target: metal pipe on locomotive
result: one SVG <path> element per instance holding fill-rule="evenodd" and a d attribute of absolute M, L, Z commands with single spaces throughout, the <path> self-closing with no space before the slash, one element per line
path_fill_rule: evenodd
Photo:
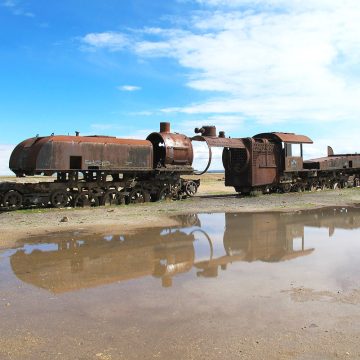
<path fill-rule="evenodd" d="M 5 182 L 0 184 L 0 206 L 6 209 L 17 209 L 23 206 L 46 206 L 50 204 L 54 207 L 76 206 L 134 203 L 161 200 L 167 198 L 179 198 L 196 194 L 199 182 L 181 179 L 182 174 L 192 174 L 193 151 L 191 139 L 182 134 L 171 133 L 169 123 L 160 123 L 160 132 L 154 132 L 149 135 L 146 140 L 124 139 L 108 136 L 79 136 L 78 132 L 73 136 L 54 135 L 42 137 L 29 138 L 18 144 L 11 154 L 9 165 L 10 169 L 19 177 L 39 175 L 56 176 L 56 180 L 51 182 L 29 183 Z"/>

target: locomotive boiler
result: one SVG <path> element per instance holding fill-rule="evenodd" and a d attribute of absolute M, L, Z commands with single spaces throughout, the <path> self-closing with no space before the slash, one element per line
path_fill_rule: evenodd
<path fill-rule="evenodd" d="M 146 140 L 124 139 L 108 136 L 79 136 L 79 132 L 74 136 L 54 135 L 27 139 L 17 145 L 10 157 L 9 168 L 19 177 L 38 175 L 56 176 L 56 180 L 52 182 L 28 183 L 0 183 L 0 206 L 7 209 L 17 209 L 24 205 L 46 205 L 50 204 L 55 207 L 76 206 L 133 203 L 160 200 L 167 198 L 177 198 L 194 195 L 199 183 L 182 179 L 181 174 L 192 174 L 193 150 L 191 141 L 187 136 L 170 132 L 170 123 L 160 123 L 160 132 L 154 132 L 149 135 Z"/>

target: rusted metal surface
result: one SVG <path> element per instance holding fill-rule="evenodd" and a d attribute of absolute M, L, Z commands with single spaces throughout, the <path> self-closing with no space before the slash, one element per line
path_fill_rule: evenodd
<path fill-rule="evenodd" d="M 285 160 L 285 167 L 284 171 L 289 172 L 297 172 L 302 170 L 303 168 L 303 158 L 301 157 L 295 156 L 297 157 L 291 156 L 286 156 L 284 160 Z"/>
<path fill-rule="evenodd" d="M 242 140 L 246 148 L 242 149 L 224 149 L 223 154 L 223 162 L 225 170 L 225 185 L 245 190 L 256 186 L 260 186 L 272 184 L 278 182 L 279 178 L 279 171 L 281 148 L 280 144 L 271 142 L 266 139 L 259 139 L 247 138 Z"/>
<path fill-rule="evenodd" d="M 312 144 L 313 142 L 310 138 L 304 135 L 299 135 L 292 133 L 273 132 L 271 133 L 263 133 L 255 135 L 254 138 L 259 138 L 266 139 L 283 142 L 285 143 L 296 144 L 302 144 L 300 143 L 308 144 Z"/>
<path fill-rule="evenodd" d="M 246 147 L 242 139 L 230 138 L 225 138 L 225 132 L 221 131 L 219 132 L 219 136 L 216 136 L 216 126 L 203 126 L 200 128 L 195 128 L 194 132 L 202 135 L 197 135 L 191 138 L 192 141 L 206 142 L 208 149 L 208 162 L 204 170 L 200 172 L 195 172 L 196 175 L 201 175 L 207 172 L 210 167 L 212 160 L 212 152 L 211 147 L 221 147 L 229 149 L 245 149 Z"/>
<path fill-rule="evenodd" d="M 183 134 L 170 133 L 170 123 L 162 123 L 160 130 L 166 130 L 164 131 L 151 133 L 146 139 L 151 142 L 153 146 L 154 156 L 154 168 L 159 168 L 177 165 L 175 166 L 191 167 L 193 160 L 193 149 L 191 139 Z"/>
<path fill-rule="evenodd" d="M 90 136 L 85 137 L 77 136 L 49 136 L 51 137 L 34 138 L 26 140 L 17 146 L 11 156 L 10 161 L 10 169 L 17 174 L 22 173 L 30 175 L 37 174 L 44 172 L 53 172 L 75 170 L 111 170 L 124 171 L 141 170 L 148 171 L 152 169 L 153 160 L 152 155 L 153 151 L 151 142 L 144 140 L 122 139 L 112 137 Z"/>
<path fill-rule="evenodd" d="M 213 147 L 217 147 L 238 148 L 245 148 L 245 146 L 242 139 L 234 138 L 233 138 L 211 137 L 199 135 L 192 137 L 191 140 L 196 141 L 202 141 L 206 142 L 208 146 Z"/>
<path fill-rule="evenodd" d="M 121 139 L 115 137 L 98 135 L 90 136 L 79 136 L 78 131 L 75 136 L 52 136 L 31 138 L 24 141 L 15 148 L 10 159 L 10 168 L 17 176 L 46 175 L 56 174 L 56 182 L 50 182 L 43 186 L 29 184 L 6 184 L 0 188 L 0 208 L 6 210 L 15 210 L 21 207 L 42 206 L 62 207 L 67 206 L 94 206 L 110 204 L 121 205 L 125 203 L 143 202 L 161 200 L 166 198 L 179 199 L 195 195 L 200 182 L 181 179 L 179 174 L 189 174 L 193 172 L 192 164 L 193 152 L 191 140 L 183 134 L 170 133 L 170 123 L 160 123 L 161 132 L 149 135 L 150 140 Z"/>
<path fill-rule="evenodd" d="M 170 133 L 171 129 L 170 123 L 168 122 L 161 122 L 160 125 L 160 132 L 163 133 Z"/>
<path fill-rule="evenodd" d="M 202 136 L 209 137 L 216 137 L 217 135 L 216 131 L 216 127 L 214 126 L 203 126 L 200 128 L 195 128 L 194 132 L 197 133 L 201 134 Z"/>
<path fill-rule="evenodd" d="M 342 170 L 351 169 L 360 169 L 360 155 L 356 154 L 342 154 L 340 155 L 333 155 L 325 157 L 304 161 L 304 168 L 307 169 L 325 170 L 329 170 L 344 169 Z"/>

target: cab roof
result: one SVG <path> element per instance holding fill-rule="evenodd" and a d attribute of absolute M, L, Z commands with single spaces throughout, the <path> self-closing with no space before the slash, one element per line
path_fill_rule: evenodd
<path fill-rule="evenodd" d="M 270 132 L 272 133 L 261 133 L 254 136 L 254 138 L 263 138 L 271 140 L 280 141 L 286 143 L 300 144 L 303 143 L 312 144 L 313 142 L 310 138 L 304 135 L 299 135 L 292 133 L 274 132 Z"/>

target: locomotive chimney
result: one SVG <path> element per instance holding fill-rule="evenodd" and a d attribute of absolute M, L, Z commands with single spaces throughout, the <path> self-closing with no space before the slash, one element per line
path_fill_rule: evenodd
<path fill-rule="evenodd" d="M 200 128 L 195 128 L 194 131 L 195 133 L 199 133 L 203 136 L 216 137 L 216 127 L 214 126 L 204 126 Z"/>
<path fill-rule="evenodd" d="M 170 123 L 168 122 L 160 122 L 160 132 L 163 133 L 170 133 Z"/>
<path fill-rule="evenodd" d="M 219 138 L 225 138 L 225 132 L 223 131 L 219 131 Z"/>

